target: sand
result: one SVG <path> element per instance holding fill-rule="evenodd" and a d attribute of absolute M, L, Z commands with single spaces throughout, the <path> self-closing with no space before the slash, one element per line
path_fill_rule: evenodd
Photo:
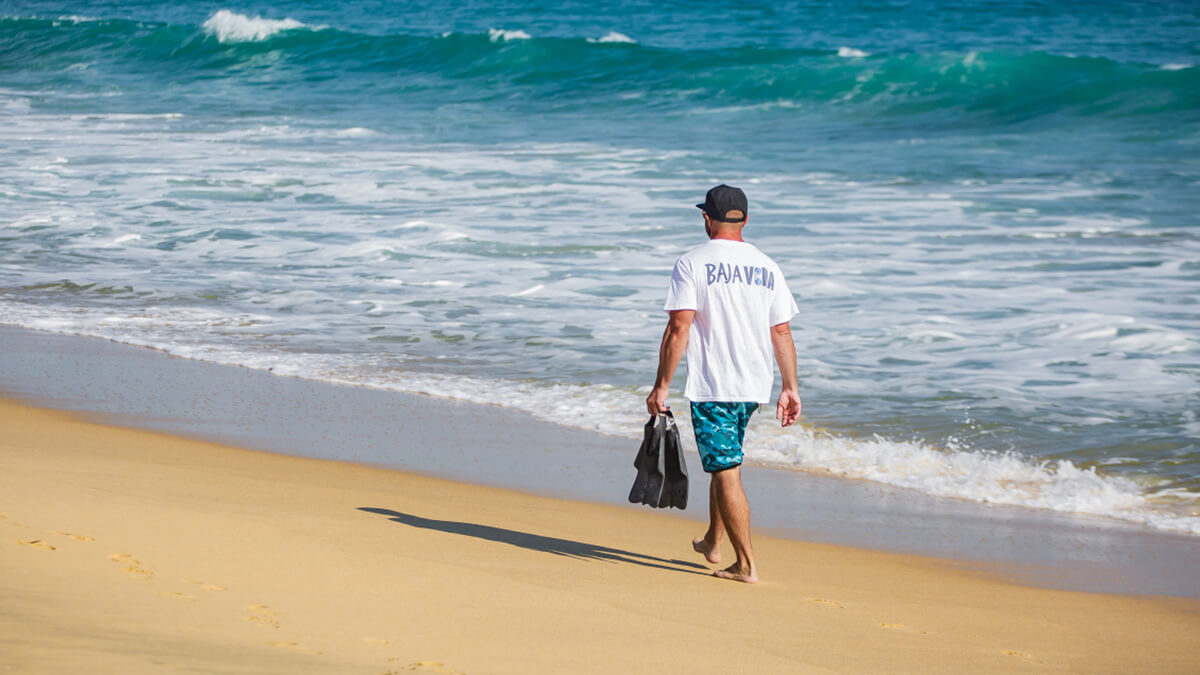
<path fill-rule="evenodd" d="M 715 579 L 689 547 L 698 525 L 648 509 L 572 502 L 343 462 L 290 457 L 83 421 L 71 415 L 0 401 L 0 671 L 27 673 L 103 672 L 338 673 L 438 672 L 453 673 L 663 672 L 721 673 L 892 672 L 1195 672 L 1200 651 L 1200 600 L 1084 593 L 1025 587 L 941 560 L 755 536 L 762 583 L 750 586 Z"/>

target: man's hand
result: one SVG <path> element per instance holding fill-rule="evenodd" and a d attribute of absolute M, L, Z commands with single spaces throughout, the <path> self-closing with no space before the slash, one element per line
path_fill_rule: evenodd
<path fill-rule="evenodd" d="M 780 422 L 782 427 L 786 427 L 792 424 L 799 418 L 802 407 L 801 400 L 796 390 L 792 389 L 784 389 L 780 394 L 777 404 L 777 410 L 776 417 Z"/>
<path fill-rule="evenodd" d="M 782 389 L 778 400 L 776 417 L 783 427 L 791 426 L 799 417 L 801 412 L 801 402 L 798 392 L 798 388 L 796 368 L 796 354 L 789 324 L 785 322 L 771 327 L 771 336 L 777 364 L 778 363 L 782 378 Z"/>
<path fill-rule="evenodd" d="M 666 403 L 668 392 L 666 388 L 655 387 L 647 398 L 646 403 L 647 409 L 650 415 L 655 416 L 663 412 L 666 412 L 669 408 Z"/>

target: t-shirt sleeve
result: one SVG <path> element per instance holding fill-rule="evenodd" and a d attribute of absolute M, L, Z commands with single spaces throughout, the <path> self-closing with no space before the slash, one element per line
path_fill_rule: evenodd
<path fill-rule="evenodd" d="M 778 275 L 769 311 L 769 326 L 775 326 L 790 321 L 799 311 L 798 307 L 788 286 L 781 272 Z"/>
<path fill-rule="evenodd" d="M 664 311 L 687 310 L 698 310 L 697 291 L 690 267 L 684 260 L 680 259 L 675 265 L 672 275 L 664 307 Z"/>

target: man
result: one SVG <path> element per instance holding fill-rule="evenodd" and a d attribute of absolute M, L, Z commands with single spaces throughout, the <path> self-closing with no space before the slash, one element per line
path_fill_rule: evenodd
<path fill-rule="evenodd" d="M 666 402 L 672 376 L 686 348 L 688 371 L 685 395 L 691 402 L 692 422 L 704 470 L 710 474 L 709 506 L 710 522 L 706 535 L 693 541 L 693 548 L 714 565 L 722 560 L 719 548 L 723 532 L 727 532 L 736 556 L 736 563 L 713 574 L 718 577 L 754 584 L 758 579 L 750 538 L 748 502 L 741 482 L 742 444 L 746 425 L 759 404 L 769 402 L 774 373 L 772 355 L 782 374 L 782 389 L 777 402 L 776 416 L 784 427 L 793 424 L 802 412 L 797 383 L 795 349 L 788 321 L 799 312 L 778 265 L 741 237 L 748 218 L 747 199 L 741 189 L 721 184 L 709 190 L 701 207 L 709 242 L 683 255 L 675 264 L 665 308 L 670 317 L 661 342 L 656 382 L 645 403 L 652 416 L 668 409 Z"/>

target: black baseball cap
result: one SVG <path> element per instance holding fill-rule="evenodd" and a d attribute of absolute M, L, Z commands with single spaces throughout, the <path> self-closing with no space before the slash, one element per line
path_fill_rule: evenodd
<path fill-rule="evenodd" d="M 747 198 L 741 189 L 722 184 L 710 189 L 706 194 L 705 202 L 695 205 L 708 214 L 711 219 L 721 222 L 735 223 L 743 221 L 748 214 Z M 743 218 L 727 219 L 727 213 L 734 210 L 741 211 Z"/>

